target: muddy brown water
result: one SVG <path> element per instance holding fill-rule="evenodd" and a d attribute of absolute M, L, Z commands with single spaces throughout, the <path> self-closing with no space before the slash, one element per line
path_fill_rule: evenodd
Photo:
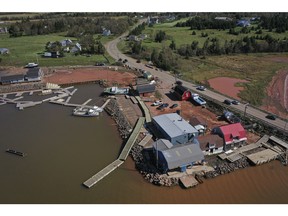
<path fill-rule="evenodd" d="M 116 204 L 203 204 L 210 203 L 214 204 L 247 203 L 259 204 L 264 203 L 288 203 L 288 167 L 282 166 L 277 160 L 268 164 L 236 171 L 227 175 L 204 181 L 204 183 L 193 189 L 182 189 L 178 186 L 169 188 L 155 186 L 145 181 L 139 173 L 135 170 L 133 160 L 129 157 L 125 163 L 90 189 L 85 188 L 82 183 L 117 158 L 122 143 L 113 120 L 104 112 L 97 118 L 84 118 L 71 116 L 72 108 L 46 103 L 39 106 L 28 108 L 22 111 L 17 110 L 14 105 L 6 105 L 0 106 L 0 187 L 0 204 Z M 82 103 L 91 97 L 98 106 L 104 102 L 99 98 L 102 89 L 93 84 L 82 86 L 77 86 L 78 90 L 71 100 L 72 103 Z M 27 157 L 21 157 L 4 152 L 9 148 L 27 153 Z M 37 99 L 37 96 L 26 96 L 30 98 Z"/>

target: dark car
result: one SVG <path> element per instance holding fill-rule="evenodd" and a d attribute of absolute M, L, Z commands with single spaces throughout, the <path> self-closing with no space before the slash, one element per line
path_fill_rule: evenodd
<path fill-rule="evenodd" d="M 233 99 L 232 104 L 237 105 L 241 104 L 240 103 L 239 101 L 235 100 L 234 101 Z"/>
<path fill-rule="evenodd" d="M 164 103 L 162 104 L 155 109 L 161 110 L 169 106 L 169 104 L 168 103 Z"/>
<path fill-rule="evenodd" d="M 174 105 L 170 106 L 171 109 L 178 107 L 178 104 L 172 104 Z"/>
<path fill-rule="evenodd" d="M 269 114 L 265 117 L 268 119 L 272 120 L 276 120 L 276 116 L 272 114 Z"/>
<path fill-rule="evenodd" d="M 200 85 L 202 86 L 197 86 L 196 89 L 198 90 L 205 91 L 206 90 L 205 86 L 204 86 Z"/>
<path fill-rule="evenodd" d="M 141 60 L 139 59 L 137 59 L 136 63 L 141 63 Z"/>
<path fill-rule="evenodd" d="M 232 103 L 230 100 L 226 99 L 224 101 L 225 104 L 229 105 L 233 104 Z"/>

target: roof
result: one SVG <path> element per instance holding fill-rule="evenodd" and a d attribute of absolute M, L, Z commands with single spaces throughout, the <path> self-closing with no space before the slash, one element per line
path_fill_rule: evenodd
<path fill-rule="evenodd" d="M 192 126 L 201 125 L 206 126 L 207 124 L 207 123 L 202 117 L 196 116 L 198 117 L 194 116 L 190 118 L 189 122 Z"/>
<path fill-rule="evenodd" d="M 146 93 L 154 92 L 156 90 L 156 86 L 153 84 L 145 84 L 143 85 L 137 85 L 136 88 L 136 92 L 137 90 L 139 94 Z"/>
<path fill-rule="evenodd" d="M 199 140 L 201 150 L 204 151 L 208 149 L 209 149 L 209 145 L 215 145 L 216 149 L 217 148 L 223 147 L 224 142 L 222 138 L 215 134 L 210 134 L 203 136 L 199 136 L 198 138 L 198 142 Z"/>
<path fill-rule="evenodd" d="M 185 120 L 179 115 L 176 113 L 170 113 L 168 114 L 159 115 L 154 117 L 153 116 L 154 121 L 166 132 L 168 136 L 172 138 L 173 137 L 182 136 L 180 135 L 191 133 L 198 133 L 198 131 Z"/>
<path fill-rule="evenodd" d="M 0 53 L 3 53 L 9 51 L 9 49 L 5 48 L 0 48 Z"/>
<path fill-rule="evenodd" d="M 193 162 L 200 161 L 204 159 L 204 155 L 199 146 L 195 144 L 185 144 L 177 145 L 169 149 L 163 150 L 161 151 L 167 163 L 169 169 L 173 169 L 183 165 L 186 165 Z"/>
<path fill-rule="evenodd" d="M 1 82 L 7 82 L 20 80 L 24 79 L 24 75 L 22 74 L 17 74 L 19 75 L 15 75 L 3 76 L 1 78 Z"/>
<path fill-rule="evenodd" d="M 139 78 L 141 77 L 137 78 L 137 82 L 136 80 L 137 85 L 149 84 L 149 81 L 147 79 L 143 78 Z"/>
<path fill-rule="evenodd" d="M 29 69 L 26 74 L 26 77 L 31 78 L 38 78 L 40 75 L 40 68 L 29 68 Z"/>
<path fill-rule="evenodd" d="M 233 138 L 241 139 L 246 138 L 246 132 L 242 125 L 240 123 L 236 123 L 234 124 L 230 124 L 222 126 L 219 127 L 223 134 L 223 135 L 225 142 L 228 142 L 233 140 Z"/>
<path fill-rule="evenodd" d="M 189 89 L 181 85 L 178 85 L 174 87 L 174 91 L 180 94 L 180 95 L 184 95 L 182 94 L 188 90 Z"/>
<path fill-rule="evenodd" d="M 153 143 L 154 150 L 155 149 L 156 149 L 160 151 L 169 149 L 173 147 L 173 145 L 169 140 L 165 139 L 160 139 L 156 141 Z"/>

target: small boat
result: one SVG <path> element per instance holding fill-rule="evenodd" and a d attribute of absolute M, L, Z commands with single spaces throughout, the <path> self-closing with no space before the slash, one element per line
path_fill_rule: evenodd
<path fill-rule="evenodd" d="M 25 156 L 27 155 L 23 153 L 15 150 L 9 149 L 7 149 L 6 152 L 20 156 L 24 157 Z"/>
<path fill-rule="evenodd" d="M 104 89 L 104 93 L 115 95 L 125 95 L 129 93 L 129 89 L 131 88 L 128 87 L 124 88 L 114 87 L 109 87 Z"/>
<path fill-rule="evenodd" d="M 99 116 L 98 106 L 97 108 L 90 108 L 80 107 L 76 107 L 73 111 L 73 115 L 78 116 L 88 117 Z"/>

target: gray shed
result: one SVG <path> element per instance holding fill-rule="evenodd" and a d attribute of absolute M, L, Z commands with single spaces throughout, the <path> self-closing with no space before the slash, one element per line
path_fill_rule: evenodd
<path fill-rule="evenodd" d="M 179 115 L 176 113 L 168 113 L 170 114 L 165 114 L 156 116 L 152 118 L 153 123 L 163 136 L 163 138 L 168 139 L 173 145 L 180 144 L 189 143 L 187 142 L 193 141 L 194 137 L 198 137 L 198 131 L 186 121 Z"/>
<path fill-rule="evenodd" d="M 20 75 L 14 75 L 2 76 L 1 79 L 1 84 L 8 84 L 19 83 L 24 82 L 24 75 L 22 74 L 18 74 Z"/>
<path fill-rule="evenodd" d="M 25 77 L 27 81 L 40 81 L 42 77 L 43 73 L 41 69 L 39 68 L 30 68 L 27 72 Z"/>
<path fill-rule="evenodd" d="M 153 84 L 146 84 L 142 85 L 138 85 L 136 86 L 136 90 L 139 94 L 150 93 L 155 92 L 156 88 L 157 87 Z"/>

